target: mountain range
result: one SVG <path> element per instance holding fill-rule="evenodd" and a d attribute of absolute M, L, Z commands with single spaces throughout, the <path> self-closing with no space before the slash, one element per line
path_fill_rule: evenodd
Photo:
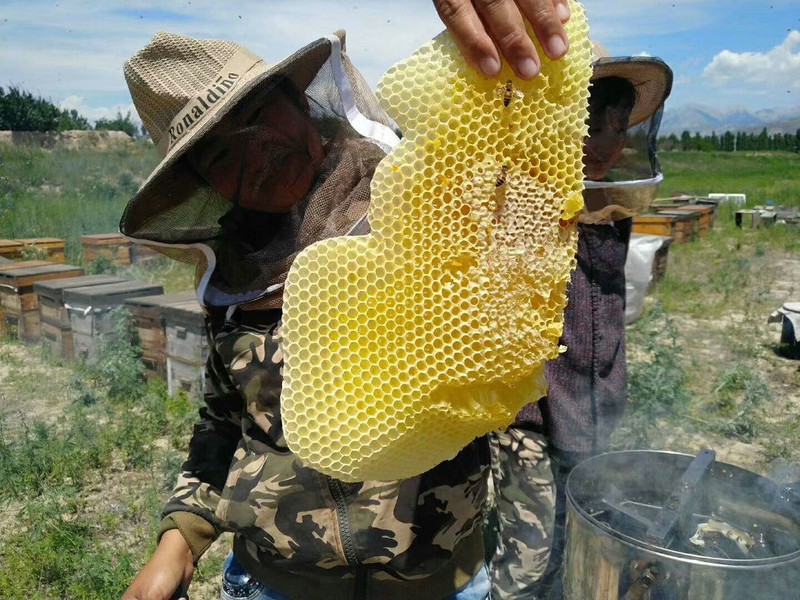
<path fill-rule="evenodd" d="M 708 135 L 715 131 L 718 135 L 727 131 L 760 132 L 765 126 L 770 134 L 781 133 L 795 134 L 800 127 L 800 106 L 788 108 L 751 111 L 743 107 L 719 108 L 696 104 L 687 104 L 676 107 L 666 106 L 659 133 L 660 136 L 674 134 L 680 136 L 683 131 L 689 131 L 693 136 L 697 131 L 702 135 Z"/>

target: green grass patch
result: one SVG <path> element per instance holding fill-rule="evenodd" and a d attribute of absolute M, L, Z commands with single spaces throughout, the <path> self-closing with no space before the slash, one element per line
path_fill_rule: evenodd
<path fill-rule="evenodd" d="M 748 205 L 758 205 L 770 200 L 782 205 L 800 207 L 800 179 L 797 175 L 800 170 L 800 154 L 775 152 L 704 152 L 663 151 L 658 154 L 665 178 L 659 189 L 659 196 L 666 197 L 681 193 L 704 196 L 710 193 L 746 193 Z"/>
<path fill-rule="evenodd" d="M 59 149 L 49 150 L 4 144 L 0 146 L 0 238 L 54 237 L 66 240 L 68 262 L 81 263 L 80 235 L 92 233 L 104 233 L 116 231 L 124 206 L 159 161 L 158 153 L 151 143 L 138 142 L 121 148 L 110 150 L 75 150 Z"/>

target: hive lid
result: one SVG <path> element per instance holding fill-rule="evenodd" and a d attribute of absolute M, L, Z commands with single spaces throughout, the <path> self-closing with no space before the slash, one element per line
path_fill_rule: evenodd
<path fill-rule="evenodd" d="M 31 285 L 37 280 L 62 276 L 71 273 L 77 276 L 84 273 L 83 268 L 77 266 L 54 263 L 46 263 L 44 264 L 14 268 L 9 266 L 0 270 L 0 281 L 4 281 L 9 285 L 20 287 Z"/>
<path fill-rule="evenodd" d="M 28 261 L 21 261 L 13 262 L 0 266 L 0 277 L 13 270 L 24 269 L 39 266 L 51 265 L 58 264 L 49 261 L 35 260 Z"/>
<path fill-rule="evenodd" d="M 100 243 L 109 243 L 114 242 L 123 243 L 121 242 L 129 243 L 132 241 L 120 233 L 101 233 L 99 234 L 89 234 L 81 236 L 80 241 L 85 244 Z"/>
<path fill-rule="evenodd" d="M 195 297 L 191 299 L 180 303 L 171 304 L 163 307 L 163 314 L 165 319 L 172 320 L 177 320 L 193 322 L 202 322 L 205 315 L 205 311 L 199 304 Z"/>
<path fill-rule="evenodd" d="M 35 292 L 43 296 L 57 300 L 63 300 L 63 296 L 64 290 L 72 288 L 123 282 L 124 278 L 103 274 L 89 275 L 54 280 L 35 282 L 33 287 Z"/>
<path fill-rule="evenodd" d="M 37 238 L 17 238 L 16 242 L 17 241 L 26 245 L 28 244 L 43 243 L 64 242 L 66 241 L 60 238 L 48 237 L 39 237 Z"/>
<path fill-rule="evenodd" d="M 163 294 L 163 285 L 151 284 L 139 281 L 130 280 L 117 283 L 81 287 L 70 289 L 64 291 L 64 300 L 67 305 L 100 308 L 118 305 L 123 303 L 126 298 L 139 296 Z"/>
<path fill-rule="evenodd" d="M 141 296 L 126 299 L 125 304 L 133 306 L 146 307 L 155 307 L 177 305 L 181 305 L 188 302 L 193 302 L 198 305 L 196 292 L 192 290 L 187 291 L 173 292 L 164 294 Z"/>

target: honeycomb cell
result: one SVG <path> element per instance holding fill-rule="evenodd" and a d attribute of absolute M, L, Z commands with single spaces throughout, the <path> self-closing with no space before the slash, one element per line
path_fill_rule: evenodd
<path fill-rule="evenodd" d="M 577 235 L 574 216 L 582 208 L 582 141 L 585 135 L 591 51 L 583 8 L 575 2 L 567 29 L 571 44 L 566 58 L 556 61 L 543 60 L 541 76 L 527 82 L 506 69 L 495 79 L 485 79 L 467 66 L 446 31 L 387 72 L 378 84 L 378 100 L 405 133 L 402 142 L 378 165 L 371 185 L 370 235 L 327 239 L 305 249 L 292 264 L 284 294 L 283 348 L 285 379 L 282 394 L 284 433 L 290 449 L 307 465 L 344 481 L 400 479 L 418 474 L 453 456 L 475 437 L 508 425 L 523 405 L 545 395 L 544 362 L 558 356 L 566 287 L 574 264 Z"/>

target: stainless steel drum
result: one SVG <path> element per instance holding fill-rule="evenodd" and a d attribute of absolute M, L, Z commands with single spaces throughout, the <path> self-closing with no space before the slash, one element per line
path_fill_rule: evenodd
<path fill-rule="evenodd" d="M 566 485 L 567 506 L 566 545 L 563 579 L 565 600 L 765 600 L 800 598 L 800 494 L 791 488 L 741 468 L 716 461 L 713 452 L 706 450 L 695 456 L 668 452 L 646 451 L 615 452 L 599 455 L 580 463 L 570 475 Z"/>

